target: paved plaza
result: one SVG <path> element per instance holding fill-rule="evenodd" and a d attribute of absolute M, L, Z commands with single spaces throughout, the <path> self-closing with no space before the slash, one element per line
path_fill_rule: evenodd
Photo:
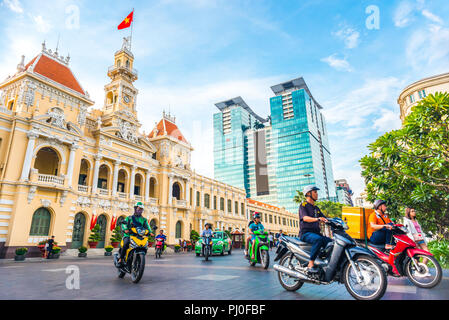
<path fill-rule="evenodd" d="M 67 257 L 56 260 L 31 260 L 23 262 L 0 261 L 0 299 L 49 299 L 53 300 L 66 299 L 135 299 L 166 300 L 170 299 L 189 300 L 193 299 L 234 300 L 353 300 L 343 285 L 335 283 L 327 286 L 306 284 L 296 292 L 288 292 L 282 288 L 278 281 L 277 272 L 273 270 L 274 249 L 271 253 L 270 269 L 264 270 L 260 266 L 250 267 L 241 250 L 234 250 L 232 255 L 214 256 L 207 262 L 201 257 L 197 257 L 192 253 L 186 253 L 167 255 L 156 261 L 153 256 L 147 256 L 146 270 L 140 283 L 133 284 L 128 273 L 123 280 L 118 278 L 111 257 L 93 257 L 87 258 Z M 442 281 L 436 288 L 428 290 L 415 287 L 405 278 L 398 279 L 389 277 L 389 285 L 383 300 L 449 300 L 449 270 L 445 270 Z M 66 286 L 66 280 L 71 275 L 66 272 L 68 266 L 75 266 L 79 268 L 80 288 L 68 290 Z"/>

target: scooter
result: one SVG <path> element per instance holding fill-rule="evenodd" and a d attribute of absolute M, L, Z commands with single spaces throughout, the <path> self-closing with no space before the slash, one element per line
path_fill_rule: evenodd
<path fill-rule="evenodd" d="M 392 231 L 392 236 L 395 243 L 394 248 L 389 251 L 385 251 L 385 245 L 378 246 L 372 243 L 359 241 L 359 245 L 364 245 L 370 250 L 377 255 L 377 257 L 388 264 L 388 275 L 399 277 L 406 276 L 415 286 L 422 288 L 432 288 L 439 284 L 442 278 L 442 270 L 440 264 L 433 255 L 429 252 L 418 248 L 415 242 L 407 236 L 407 231 L 406 227 L 400 224 L 394 224 Z"/>
<path fill-rule="evenodd" d="M 261 263 L 264 269 L 268 268 L 270 261 L 269 251 L 268 232 L 264 230 L 263 231 L 258 230 L 254 232 L 255 238 L 255 243 L 253 249 L 252 242 L 249 243 L 248 255 L 247 259 L 248 259 L 251 266 L 255 266 L 257 263 Z M 253 251 L 255 249 L 254 255 L 254 259 L 252 259 Z"/>
<path fill-rule="evenodd" d="M 386 272 L 387 266 L 383 266 L 381 260 L 372 252 L 366 248 L 358 247 L 356 241 L 345 232 L 348 228 L 347 224 L 339 218 L 330 218 L 326 224 L 330 226 L 333 233 L 333 238 L 319 254 L 315 262 L 316 272 L 311 272 L 307 267 L 309 262 L 310 252 L 312 245 L 296 238 L 281 236 L 277 251 L 275 260 L 280 262 L 272 267 L 277 271 L 280 284 L 288 291 L 295 291 L 301 288 L 304 283 L 321 284 L 329 284 L 335 281 L 345 284 L 347 291 L 355 298 L 359 300 L 376 300 L 382 298 L 387 288 L 387 277 Z"/>
<path fill-rule="evenodd" d="M 148 230 L 141 228 L 137 228 L 133 227 L 130 231 L 130 244 L 128 249 L 125 255 L 124 261 L 124 265 L 120 266 L 118 262 L 119 258 L 118 252 L 114 253 L 114 264 L 117 269 L 118 275 L 119 278 L 123 278 L 126 274 L 130 272 L 133 283 L 138 283 L 142 277 L 145 269 L 145 256 L 147 252 L 148 246 Z M 123 248 L 123 239 L 121 243 L 121 248 Z"/>
<path fill-rule="evenodd" d="M 159 258 L 161 258 L 161 255 L 163 251 L 164 242 L 161 238 L 157 238 L 156 241 L 155 251 L 155 255 L 156 259 Z"/>
<path fill-rule="evenodd" d="M 202 248 L 203 256 L 205 257 L 205 261 L 207 261 L 209 260 L 209 256 L 211 256 L 212 252 L 212 247 L 213 243 L 212 238 L 211 236 L 204 236 L 202 240 Z"/>

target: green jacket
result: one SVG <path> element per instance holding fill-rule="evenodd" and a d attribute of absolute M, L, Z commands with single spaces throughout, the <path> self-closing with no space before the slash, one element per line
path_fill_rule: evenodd
<path fill-rule="evenodd" d="M 129 217 L 125 218 L 121 225 L 122 231 L 129 230 L 133 227 L 135 227 L 133 223 L 133 216 L 127 216 Z M 148 222 L 144 217 L 140 216 L 141 217 L 135 217 L 136 222 L 141 224 L 143 228 L 149 230 L 149 233 L 153 233 L 152 232 L 151 228 Z M 128 237 L 130 236 L 129 233 L 125 233 L 124 232 L 123 237 Z"/>

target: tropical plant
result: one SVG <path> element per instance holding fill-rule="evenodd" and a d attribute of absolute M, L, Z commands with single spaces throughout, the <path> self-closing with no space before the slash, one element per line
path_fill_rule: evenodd
<path fill-rule="evenodd" d="M 195 242 L 199 240 L 200 239 L 200 235 L 199 234 L 196 230 L 192 230 L 190 234 L 190 240 L 193 242 Z"/>
<path fill-rule="evenodd" d="M 52 249 L 52 253 L 55 254 L 59 253 L 61 250 L 61 248 L 57 246 L 54 246 Z"/>
<path fill-rule="evenodd" d="M 405 207 L 414 207 L 424 230 L 443 235 L 445 239 L 449 239 L 449 170 L 449 93 L 437 93 L 429 95 L 412 108 L 412 112 L 405 119 L 402 128 L 385 134 L 369 145 L 370 154 L 361 159 L 362 173 L 366 184 L 367 200 L 372 202 L 379 197 L 386 201 L 390 215 L 394 218 L 398 218 L 403 215 Z"/>
<path fill-rule="evenodd" d="M 91 233 L 89 237 L 89 241 L 93 242 L 97 242 L 101 240 L 100 229 L 100 225 L 98 224 L 97 223 L 91 231 Z"/>
<path fill-rule="evenodd" d="M 181 247 L 180 245 L 175 245 L 174 248 L 175 252 L 179 252 L 179 251 Z"/>
<path fill-rule="evenodd" d="M 296 194 L 293 199 L 293 200 L 295 203 L 300 204 L 306 201 L 306 198 L 302 191 L 297 190 L 296 193 Z"/>
<path fill-rule="evenodd" d="M 448 240 L 444 240 L 440 239 L 442 240 L 435 240 L 428 243 L 428 246 L 429 250 L 435 257 L 438 260 L 442 267 L 446 269 L 449 268 L 449 242 Z"/>
<path fill-rule="evenodd" d="M 15 250 L 15 254 L 18 255 L 25 255 L 28 251 L 28 249 L 24 247 L 20 248 L 18 248 Z"/>
<path fill-rule="evenodd" d="M 79 253 L 83 253 L 87 252 L 88 248 L 84 246 L 80 246 L 78 249 Z"/>
<path fill-rule="evenodd" d="M 110 246 L 105 246 L 105 248 L 104 248 L 106 252 L 112 252 L 114 248 L 115 247 L 108 245 Z"/>
<path fill-rule="evenodd" d="M 117 225 L 114 229 L 111 236 L 110 241 L 113 242 L 121 242 L 122 238 L 121 227 Z"/>
<path fill-rule="evenodd" d="M 315 201 L 315 205 L 318 206 L 325 216 L 330 218 L 337 217 L 341 218 L 342 216 L 342 210 L 343 204 L 330 201 L 326 200 Z M 293 200 L 295 203 L 300 204 L 306 201 L 306 197 L 304 195 L 302 191 L 297 190 Z"/>

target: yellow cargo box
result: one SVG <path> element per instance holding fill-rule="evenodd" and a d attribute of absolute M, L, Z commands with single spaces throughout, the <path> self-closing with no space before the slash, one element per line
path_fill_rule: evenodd
<path fill-rule="evenodd" d="M 374 212 L 374 209 L 370 209 L 358 207 L 345 207 L 345 205 L 342 209 L 342 218 L 347 224 L 349 229 L 345 231 L 352 237 L 351 238 L 365 240 L 365 229 L 364 229 L 367 225 L 370 214 Z"/>

